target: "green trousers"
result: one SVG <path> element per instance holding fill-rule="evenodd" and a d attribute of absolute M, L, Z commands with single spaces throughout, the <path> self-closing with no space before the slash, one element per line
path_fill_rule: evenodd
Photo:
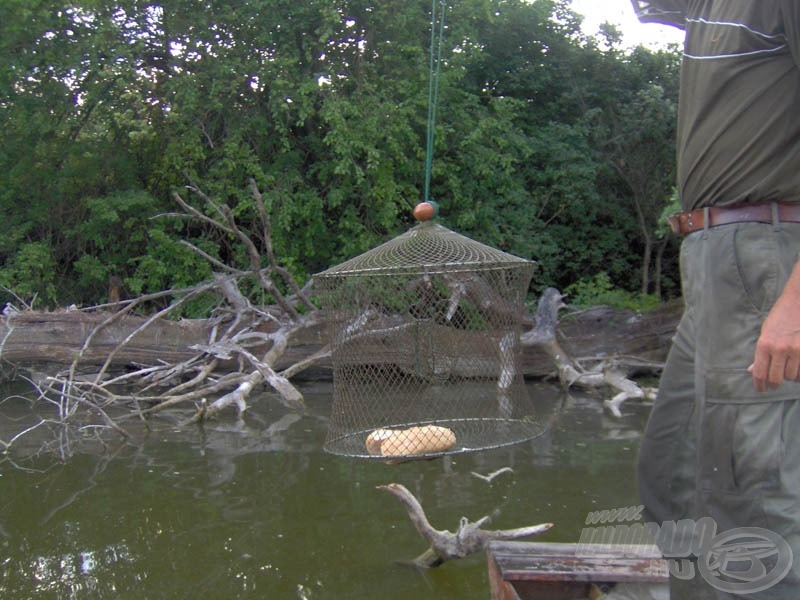
<path fill-rule="evenodd" d="M 663 536 L 657 542 L 680 576 L 671 578 L 673 599 L 800 599 L 800 382 L 785 382 L 778 388 L 765 393 L 756 392 L 747 369 L 752 362 L 762 322 L 786 283 L 800 252 L 800 224 L 770 224 L 746 223 L 728 225 L 696 232 L 684 238 L 681 249 L 681 272 L 685 308 L 662 376 L 659 393 L 642 440 L 638 466 L 639 486 L 648 521 L 658 524 L 677 523 L 678 536 Z M 700 522 L 715 524 L 714 537 L 695 525 Z M 695 556 L 682 557 L 690 547 Z"/>

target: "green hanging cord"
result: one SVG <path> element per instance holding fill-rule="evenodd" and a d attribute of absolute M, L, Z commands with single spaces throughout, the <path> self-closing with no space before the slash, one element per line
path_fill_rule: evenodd
<path fill-rule="evenodd" d="M 430 71 L 427 130 L 425 176 L 424 202 L 430 202 L 430 185 L 434 147 L 434 138 L 437 106 L 438 102 L 443 40 L 445 25 L 445 18 L 446 0 L 432 0 L 431 35 L 430 58 Z M 441 12 L 439 19 L 438 41 L 436 31 L 437 9 L 437 3 L 441 3 Z"/>

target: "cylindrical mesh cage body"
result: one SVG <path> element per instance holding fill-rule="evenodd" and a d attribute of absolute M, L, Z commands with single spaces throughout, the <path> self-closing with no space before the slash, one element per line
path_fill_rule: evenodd
<path fill-rule="evenodd" d="M 385 460 L 420 458 L 498 447 L 534 438 L 545 430 L 527 393 L 520 363 L 520 333 L 527 291 L 535 263 L 490 248 L 432 222 L 425 222 L 387 243 L 316 276 L 315 285 L 328 317 L 334 372 L 334 398 L 325 449 L 333 454 Z"/>

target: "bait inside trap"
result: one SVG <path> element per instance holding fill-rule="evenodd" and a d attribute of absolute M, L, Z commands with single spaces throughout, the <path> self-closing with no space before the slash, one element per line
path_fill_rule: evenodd
<path fill-rule="evenodd" d="M 432 457 L 504 446 L 536 437 L 545 430 L 527 393 L 520 367 L 520 335 L 527 291 L 535 264 L 479 243 L 428 220 L 383 245 L 315 276 L 317 290 L 328 315 L 334 372 L 332 412 L 324 450 L 339 455 L 386 460 Z"/>

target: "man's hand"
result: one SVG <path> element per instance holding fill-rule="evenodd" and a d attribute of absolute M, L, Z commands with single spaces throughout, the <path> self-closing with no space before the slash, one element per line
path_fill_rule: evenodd
<path fill-rule="evenodd" d="M 752 374 L 755 389 L 760 392 L 776 388 L 784 381 L 800 381 L 800 264 L 795 267 L 786 286 L 762 325 L 761 333 L 756 346 L 754 362 L 747 370 Z"/>

